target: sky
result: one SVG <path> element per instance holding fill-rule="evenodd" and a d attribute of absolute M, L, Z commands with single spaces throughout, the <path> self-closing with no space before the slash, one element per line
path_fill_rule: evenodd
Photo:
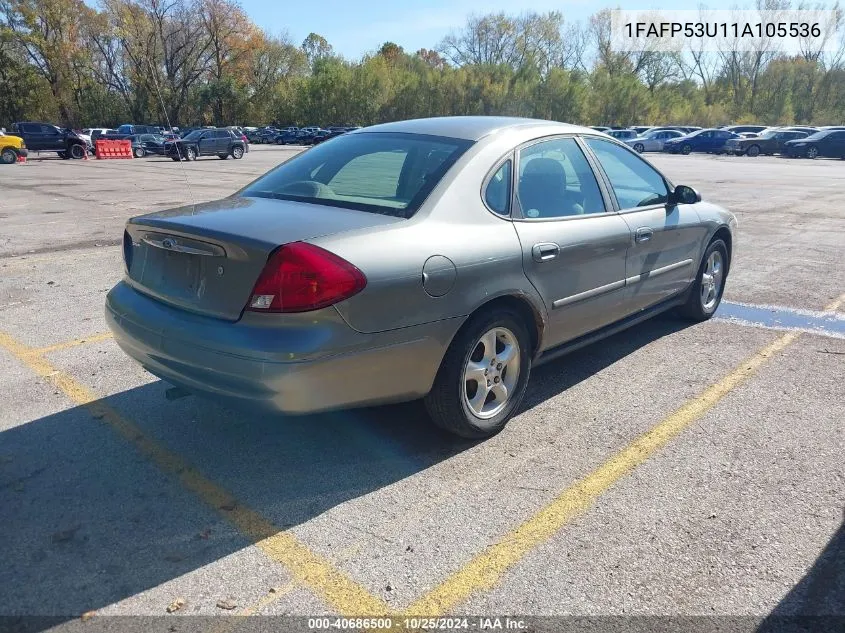
<path fill-rule="evenodd" d="M 386 41 L 393 41 L 410 53 L 422 48 L 435 48 L 450 31 L 461 27 L 470 13 L 483 14 L 503 11 L 509 14 L 517 14 L 529 11 L 542 12 L 557 10 L 562 12 L 567 21 L 583 20 L 603 6 L 586 0 L 422 0 L 415 2 L 396 0 L 362 0 L 355 2 L 336 0 L 319 0 L 315 2 L 280 2 L 276 0 L 241 0 L 241 4 L 256 24 L 272 34 L 288 33 L 293 43 L 300 44 L 311 31 L 323 36 L 334 48 L 335 52 L 352 59 L 376 50 Z M 642 8 L 645 3 L 620 2 L 621 8 Z"/>

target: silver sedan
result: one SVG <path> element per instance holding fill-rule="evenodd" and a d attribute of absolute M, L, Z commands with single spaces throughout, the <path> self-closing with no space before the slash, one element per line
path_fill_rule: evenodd
<path fill-rule="evenodd" d="M 639 153 L 651 151 L 658 152 L 662 151 L 664 143 L 667 140 L 684 136 L 684 133 L 676 130 L 651 130 L 638 137 L 623 140 L 625 143 Z"/>
<path fill-rule="evenodd" d="M 435 424 L 464 437 L 485 437 L 500 431 L 519 408 L 533 367 L 674 307 L 694 321 L 707 320 L 718 307 L 731 262 L 736 224 L 733 214 L 705 201 L 690 186 L 676 185 L 624 144 L 590 129 L 546 121 L 487 117 L 452 117 L 399 122 L 370 127 L 332 139 L 285 162 L 228 198 L 132 218 L 124 233 L 125 278 L 108 293 L 105 316 L 121 349 L 151 372 L 182 389 L 237 406 L 290 414 L 421 399 Z"/>

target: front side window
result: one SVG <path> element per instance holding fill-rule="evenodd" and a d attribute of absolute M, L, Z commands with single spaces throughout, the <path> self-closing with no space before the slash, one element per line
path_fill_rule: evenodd
<path fill-rule="evenodd" d="M 595 138 L 587 138 L 586 142 L 595 155 L 607 175 L 621 209 L 626 209 L 666 203 L 668 199 L 669 189 L 662 175 L 644 161 L 635 153 L 614 143 Z"/>
<path fill-rule="evenodd" d="M 490 179 L 485 189 L 484 199 L 488 207 L 495 212 L 501 215 L 509 215 L 511 194 L 512 168 L 512 161 L 508 158 Z"/>
<path fill-rule="evenodd" d="M 318 145 L 286 162 L 242 190 L 240 195 L 293 200 L 387 214 L 398 217 L 411 217 L 450 168 L 473 142 L 461 139 L 404 133 L 362 133 L 339 137 L 330 144 Z"/>
<path fill-rule="evenodd" d="M 520 151 L 517 194 L 523 216 L 529 219 L 555 218 L 605 212 L 605 206 L 593 171 L 574 138 L 558 138 L 533 144 Z"/>

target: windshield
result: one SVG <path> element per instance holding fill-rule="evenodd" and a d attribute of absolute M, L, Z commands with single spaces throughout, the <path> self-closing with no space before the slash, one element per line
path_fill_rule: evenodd
<path fill-rule="evenodd" d="M 296 156 L 243 189 L 240 195 L 294 200 L 381 213 L 398 217 L 410 217 L 447 171 L 472 143 L 466 140 L 424 135 L 392 133 L 358 133 L 339 137 Z"/>

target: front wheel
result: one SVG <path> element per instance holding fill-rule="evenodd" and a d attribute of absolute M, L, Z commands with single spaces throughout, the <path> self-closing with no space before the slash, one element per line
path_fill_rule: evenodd
<path fill-rule="evenodd" d="M 811 159 L 815 159 L 818 155 L 819 153 L 817 148 L 813 146 L 811 146 L 806 150 L 806 154 L 807 158 Z"/>
<path fill-rule="evenodd" d="M 425 406 L 433 422 L 438 426 L 461 437 L 476 439 L 492 436 L 501 431 L 517 409 L 524 396 L 529 378 L 531 362 L 531 339 L 523 319 L 514 311 L 504 308 L 498 308 L 475 316 L 459 331 L 445 355 L 431 391 L 424 399 Z"/>
<path fill-rule="evenodd" d="M 236 159 L 240 159 L 242 158 L 244 154 L 244 149 L 241 147 L 237 146 L 232 148 L 232 152 L 231 153 L 233 158 Z"/>
<path fill-rule="evenodd" d="M 133 153 L 136 158 L 143 158 L 145 155 L 145 151 L 142 147 L 137 147 L 133 149 Z"/>
<path fill-rule="evenodd" d="M 85 157 L 87 150 L 88 149 L 79 144 L 74 144 L 70 146 L 69 151 L 70 157 L 77 160 L 82 159 Z"/>
<path fill-rule="evenodd" d="M 721 301 L 729 266 L 729 254 L 725 242 L 720 239 L 716 239 L 708 246 L 701 263 L 687 301 L 680 309 L 681 314 L 692 321 L 703 321 L 712 317 Z"/>
<path fill-rule="evenodd" d="M 691 153 L 691 146 L 687 144 L 684 144 L 681 149 L 681 153 L 684 155 L 687 155 Z"/>
<path fill-rule="evenodd" d="M 639 153 L 643 153 L 644 151 L 644 145 L 641 143 L 636 143 L 634 146 L 634 150 Z"/>
<path fill-rule="evenodd" d="M 760 149 L 758 145 L 752 145 L 747 149 L 746 154 L 751 157 L 757 157 L 760 153 Z"/>
<path fill-rule="evenodd" d="M 17 154 L 14 149 L 8 148 L 4 148 L 0 154 L 0 164 L 14 164 L 17 160 Z"/>
<path fill-rule="evenodd" d="M 185 150 L 185 152 L 186 160 L 191 161 L 195 161 L 197 158 L 197 154 L 195 149 L 191 147 L 190 147 Z"/>

